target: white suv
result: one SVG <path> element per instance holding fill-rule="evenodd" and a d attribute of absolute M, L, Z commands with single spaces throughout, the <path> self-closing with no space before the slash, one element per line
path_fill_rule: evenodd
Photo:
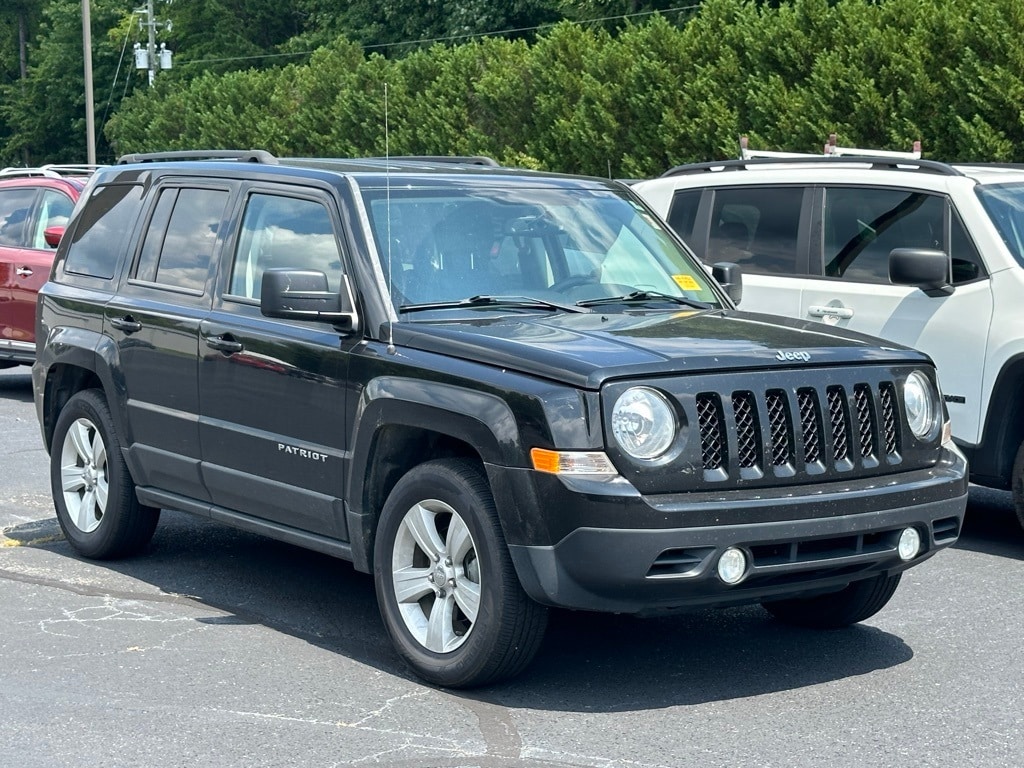
<path fill-rule="evenodd" d="M 883 152 L 874 157 L 824 156 L 780 156 L 684 165 L 633 186 L 671 225 L 707 265 L 729 261 L 741 265 L 743 309 L 796 317 L 871 334 L 925 351 L 936 362 L 952 421 L 954 437 L 969 458 L 972 483 L 1013 491 L 1017 515 L 1024 526 L 1024 165 L 948 164 Z"/>

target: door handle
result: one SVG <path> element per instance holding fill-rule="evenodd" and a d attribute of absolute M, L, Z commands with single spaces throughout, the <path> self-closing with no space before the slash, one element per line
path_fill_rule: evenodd
<path fill-rule="evenodd" d="M 854 317 L 854 310 L 846 307 L 828 306 L 810 306 L 808 309 L 808 314 L 813 317 L 825 317 L 830 316 L 845 319 Z"/>
<path fill-rule="evenodd" d="M 240 352 L 243 350 L 243 346 L 240 342 L 236 341 L 228 335 L 213 337 L 207 337 L 205 340 L 206 345 L 213 349 L 229 354 Z"/>
<path fill-rule="evenodd" d="M 130 315 L 119 318 L 113 318 L 109 321 L 112 326 L 128 334 L 134 333 L 140 331 L 142 327 L 141 322 L 137 321 Z"/>
<path fill-rule="evenodd" d="M 20 266 L 15 269 L 17 275 L 23 277 L 27 277 L 33 275 L 33 269 L 26 267 Z"/>

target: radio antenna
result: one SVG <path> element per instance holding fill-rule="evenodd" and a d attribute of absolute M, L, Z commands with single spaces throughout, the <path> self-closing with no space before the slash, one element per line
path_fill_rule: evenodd
<path fill-rule="evenodd" d="M 384 115 L 386 195 L 386 224 L 389 300 L 392 300 L 394 293 L 394 284 L 392 256 L 391 213 L 389 138 L 388 111 L 388 83 L 384 82 Z M 389 319 L 388 323 L 387 354 L 392 355 L 396 353 L 393 337 L 393 319 Z"/>

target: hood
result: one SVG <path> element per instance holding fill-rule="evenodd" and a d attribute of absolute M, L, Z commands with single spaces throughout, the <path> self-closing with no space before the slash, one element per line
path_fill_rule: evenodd
<path fill-rule="evenodd" d="M 868 363 L 927 362 L 928 358 L 922 353 L 869 336 L 828 327 L 820 323 L 731 310 L 695 311 L 676 311 L 540 315 L 535 314 L 463 319 L 455 321 L 399 323 L 394 326 L 395 342 L 421 350 L 488 364 L 596 390 L 608 379 L 733 370 L 854 365 Z"/>

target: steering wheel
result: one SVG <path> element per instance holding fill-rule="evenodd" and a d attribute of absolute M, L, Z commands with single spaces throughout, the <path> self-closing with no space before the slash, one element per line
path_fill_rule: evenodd
<path fill-rule="evenodd" d="M 549 286 L 548 290 L 559 292 L 564 292 L 574 288 L 586 285 L 591 285 L 597 282 L 592 275 L 574 275 L 558 281 Z"/>

